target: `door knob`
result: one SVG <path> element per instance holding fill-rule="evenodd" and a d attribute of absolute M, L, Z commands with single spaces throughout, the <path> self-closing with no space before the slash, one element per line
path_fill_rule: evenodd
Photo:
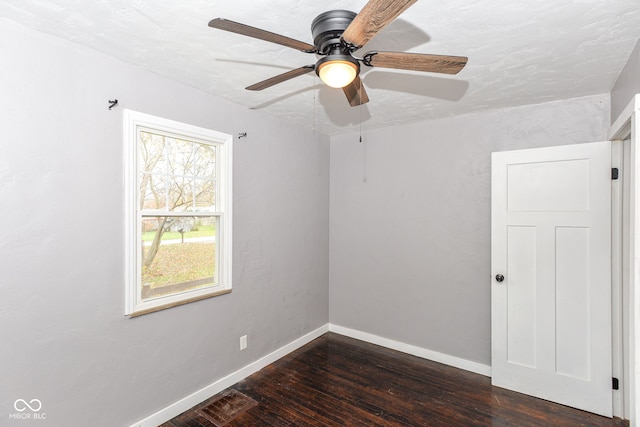
<path fill-rule="evenodd" d="M 499 282 L 503 282 L 504 280 L 504 276 L 501 274 L 497 274 L 495 277 L 496 281 Z"/>

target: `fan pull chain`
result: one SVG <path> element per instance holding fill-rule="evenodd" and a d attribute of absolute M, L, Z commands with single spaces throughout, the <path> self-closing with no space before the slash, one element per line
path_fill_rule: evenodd
<path fill-rule="evenodd" d="M 359 134 L 360 132 L 359 138 L 359 142 L 362 143 L 362 127 L 363 115 L 362 113 L 363 105 L 361 102 L 358 108 L 359 108 Z M 359 83 L 360 89 L 359 87 L 360 97 L 362 93 L 362 88 L 363 82 L 362 84 L 362 79 L 360 79 Z"/>
<path fill-rule="evenodd" d="M 315 88 L 313 91 L 313 120 L 314 118 L 313 130 L 314 136 L 316 133 L 316 119 L 317 121 L 316 114 L 316 104 L 317 106 L 316 97 L 316 92 L 320 89 Z M 317 87 L 317 76 L 314 76 L 314 87 Z"/>
<path fill-rule="evenodd" d="M 362 114 L 362 104 L 358 107 L 359 109 L 359 117 L 360 115 L 359 122 L 359 142 L 362 143 L 362 119 L 363 121 Z"/>

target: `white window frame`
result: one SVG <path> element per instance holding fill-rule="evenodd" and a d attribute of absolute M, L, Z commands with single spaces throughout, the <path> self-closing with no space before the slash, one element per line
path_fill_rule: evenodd
<path fill-rule="evenodd" d="M 124 112 L 124 139 L 125 231 L 125 315 L 132 317 L 223 294 L 229 293 L 232 288 L 232 173 L 233 136 L 227 134 L 127 109 Z M 218 202 L 217 211 L 207 216 L 219 216 L 219 226 L 216 230 L 217 249 L 216 256 L 217 260 L 216 269 L 218 283 L 212 286 L 169 295 L 142 301 L 141 266 L 141 222 L 142 216 L 139 203 L 140 181 L 138 135 L 141 130 L 163 134 L 178 138 L 217 146 L 216 161 L 216 185 Z M 184 215 L 194 217 L 192 212 Z M 177 214 L 172 211 L 171 216 Z"/>

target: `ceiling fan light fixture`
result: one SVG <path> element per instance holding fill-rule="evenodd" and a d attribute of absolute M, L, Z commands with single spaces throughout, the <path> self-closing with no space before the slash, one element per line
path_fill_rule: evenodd
<path fill-rule="evenodd" d="M 345 56 L 340 55 L 340 58 L 332 58 L 329 56 L 318 61 L 316 68 L 317 73 L 321 80 L 328 86 L 335 88 L 341 88 L 350 84 L 357 77 L 359 70 L 359 65 L 357 61 Z"/>
<path fill-rule="evenodd" d="M 258 39 L 277 44 L 321 57 L 316 63 L 291 70 L 247 87 L 246 90 L 259 91 L 308 73 L 314 70 L 325 85 L 334 88 L 342 88 L 350 105 L 354 107 L 370 101 L 359 76 L 361 63 L 369 67 L 386 68 L 448 74 L 456 74 L 466 65 L 468 58 L 455 56 L 435 55 L 405 52 L 384 52 L 372 51 L 367 53 L 361 58 L 353 56 L 380 31 L 418 0 L 368 0 L 358 14 L 345 10 L 330 10 L 319 15 L 312 21 L 311 30 L 314 41 L 313 45 L 289 37 L 222 18 L 214 18 L 208 23 L 210 27 Z"/>

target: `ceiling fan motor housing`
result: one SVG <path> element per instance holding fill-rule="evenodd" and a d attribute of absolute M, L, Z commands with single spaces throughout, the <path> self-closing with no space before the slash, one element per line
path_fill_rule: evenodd
<path fill-rule="evenodd" d="M 327 54 L 334 49 L 341 44 L 341 37 L 343 33 L 357 14 L 353 12 L 345 10 L 331 10 L 318 15 L 312 22 L 311 28 L 314 44 L 320 54 Z"/>

